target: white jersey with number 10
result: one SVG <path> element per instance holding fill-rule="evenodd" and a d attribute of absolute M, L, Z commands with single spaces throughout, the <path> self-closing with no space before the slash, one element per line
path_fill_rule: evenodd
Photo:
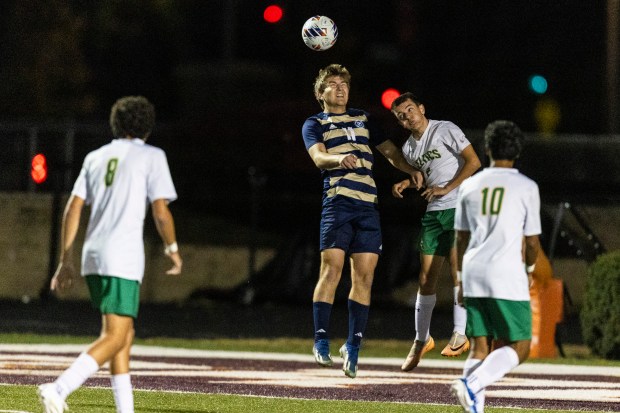
<path fill-rule="evenodd" d="M 455 229 L 471 233 L 469 244 L 463 258 L 462 275 L 464 297 L 485 297 L 521 301 L 529 300 L 529 284 L 523 261 L 523 237 L 541 234 L 540 209 L 540 198 L 537 184 L 514 168 L 487 168 L 463 182 L 459 188 L 455 216 Z"/>

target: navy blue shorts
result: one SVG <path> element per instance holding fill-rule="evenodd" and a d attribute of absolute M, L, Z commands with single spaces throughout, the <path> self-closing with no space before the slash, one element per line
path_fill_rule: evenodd
<path fill-rule="evenodd" d="M 324 207 L 321 218 L 320 231 L 320 251 L 331 248 L 339 248 L 350 254 L 355 253 L 375 253 L 380 255 L 382 250 L 382 238 L 379 214 L 377 210 L 373 207 L 362 207 L 355 205 L 338 204 L 340 205 Z"/>

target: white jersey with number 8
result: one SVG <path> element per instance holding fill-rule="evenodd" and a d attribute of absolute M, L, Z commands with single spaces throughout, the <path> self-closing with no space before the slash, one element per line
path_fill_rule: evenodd
<path fill-rule="evenodd" d="M 142 139 L 117 139 L 88 154 L 85 159 L 79 176 L 75 183 L 72 194 L 84 199 L 85 203 L 91 206 L 90 218 L 82 251 L 82 275 L 96 274 L 113 276 L 142 282 L 144 272 L 144 253 L 143 230 L 144 220 L 148 204 L 158 199 L 175 200 L 177 196 L 170 173 L 165 153 L 162 149 L 146 144 Z"/>

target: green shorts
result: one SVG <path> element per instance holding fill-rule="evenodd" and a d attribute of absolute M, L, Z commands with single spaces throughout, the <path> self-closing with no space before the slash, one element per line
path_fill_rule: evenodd
<path fill-rule="evenodd" d="M 93 307 L 97 309 L 103 314 L 114 314 L 136 318 L 138 313 L 139 304 L 140 286 L 139 282 L 111 276 L 91 275 L 87 275 L 85 278 L 88 286 Z"/>
<path fill-rule="evenodd" d="M 531 340 L 532 336 L 532 315 L 530 301 L 516 301 L 500 299 L 484 298 L 464 297 L 464 303 L 467 310 L 467 320 L 466 335 L 469 337 L 477 337 L 490 336 L 496 339 L 503 339 L 511 342 L 525 340 Z"/>
<path fill-rule="evenodd" d="M 420 252 L 425 255 L 429 255 L 448 256 L 451 248 L 454 246 L 454 240 L 455 236 L 454 225 L 455 209 L 448 209 L 437 211 L 427 211 L 422 218 L 419 245 Z"/>

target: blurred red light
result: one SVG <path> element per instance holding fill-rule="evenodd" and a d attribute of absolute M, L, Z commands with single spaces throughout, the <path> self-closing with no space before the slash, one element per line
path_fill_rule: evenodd
<path fill-rule="evenodd" d="M 276 23 L 280 21 L 283 16 L 283 10 L 280 6 L 276 5 L 271 5 L 267 7 L 266 7 L 263 14 L 264 20 L 269 23 Z"/>
<path fill-rule="evenodd" d="M 396 89 L 392 88 L 388 88 L 382 93 L 381 100 L 382 104 L 386 109 L 390 110 L 391 108 L 392 103 L 401 93 Z"/>
<path fill-rule="evenodd" d="M 31 164 L 31 177 L 35 183 L 40 184 L 46 181 L 48 174 L 47 162 L 46 157 L 42 154 L 38 154 L 33 157 Z"/>

